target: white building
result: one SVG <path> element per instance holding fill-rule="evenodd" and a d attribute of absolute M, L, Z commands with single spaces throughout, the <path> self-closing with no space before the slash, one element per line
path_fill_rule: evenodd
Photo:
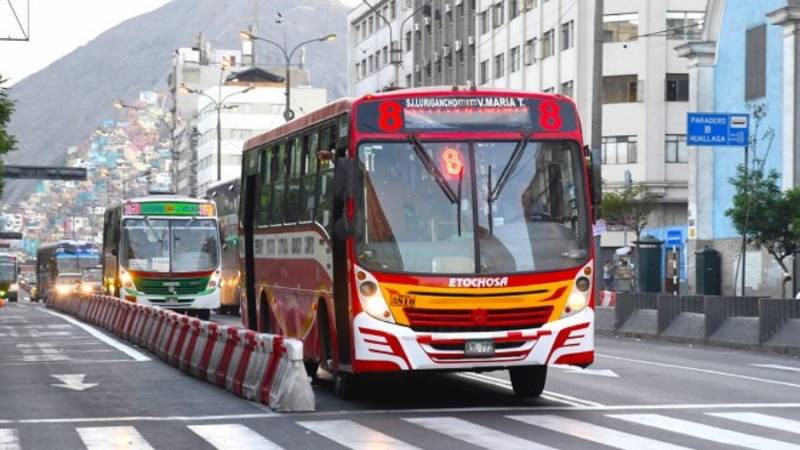
<path fill-rule="evenodd" d="M 197 178 L 198 194 L 203 195 L 209 187 L 218 181 L 238 178 L 241 174 L 241 158 L 244 142 L 251 137 L 274 128 L 285 123 L 283 116 L 285 105 L 285 85 L 281 78 L 260 69 L 249 69 L 249 73 L 257 72 L 262 74 L 260 82 L 248 82 L 246 77 L 225 83 L 222 87 L 216 86 L 205 89 L 197 98 Z M 308 86 L 298 86 L 291 89 L 291 106 L 298 117 L 325 105 L 327 101 L 327 90 Z M 221 127 L 221 177 L 218 176 L 217 153 L 218 149 L 217 126 L 217 109 L 214 102 L 219 102 L 220 97 L 223 101 L 219 116 Z M 265 81 L 263 74 L 274 77 L 272 81 Z M 251 84 L 253 89 L 245 92 Z"/>
<path fill-rule="evenodd" d="M 348 13 L 348 94 L 361 95 L 371 92 L 376 92 L 390 86 L 405 87 L 445 84 L 466 84 L 475 79 L 475 48 L 473 35 L 475 30 L 475 0 L 383 0 L 371 2 L 374 10 L 361 3 Z"/>

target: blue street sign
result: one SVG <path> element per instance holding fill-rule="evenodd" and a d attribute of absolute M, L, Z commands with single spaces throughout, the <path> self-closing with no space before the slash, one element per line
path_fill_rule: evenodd
<path fill-rule="evenodd" d="M 666 247 L 674 247 L 681 246 L 682 242 L 682 230 L 667 230 L 666 235 Z"/>
<path fill-rule="evenodd" d="M 749 141 L 749 114 L 705 113 L 687 113 L 687 146 L 747 146 Z"/>

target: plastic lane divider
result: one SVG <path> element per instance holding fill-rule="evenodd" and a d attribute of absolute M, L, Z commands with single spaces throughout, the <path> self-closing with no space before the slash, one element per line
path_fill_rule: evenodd
<path fill-rule="evenodd" d="M 96 294 L 92 295 L 74 295 L 68 298 L 49 297 L 46 301 L 47 307 L 59 310 L 106 329 L 122 338 L 149 350 L 171 365 L 193 376 L 226 389 L 243 398 L 259 401 L 278 411 L 310 411 L 315 409 L 314 395 L 303 362 L 303 346 L 299 340 L 232 327 L 223 326 L 183 315 L 165 309 L 132 303 L 109 296 Z"/>

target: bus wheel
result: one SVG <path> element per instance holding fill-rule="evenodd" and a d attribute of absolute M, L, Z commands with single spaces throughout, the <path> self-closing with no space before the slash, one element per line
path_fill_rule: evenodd
<path fill-rule="evenodd" d="M 547 373 L 547 365 L 540 365 L 538 366 L 533 366 L 513 367 L 509 369 L 510 378 L 515 396 L 522 398 L 532 398 L 539 397 L 543 392 L 545 385 Z"/>
<path fill-rule="evenodd" d="M 210 316 L 211 310 L 209 309 L 201 309 L 196 311 L 197 315 L 196 317 L 200 319 L 201 320 L 206 321 L 210 320 Z"/>
<path fill-rule="evenodd" d="M 341 371 L 337 371 L 334 376 L 334 392 L 336 396 L 343 400 L 351 400 L 355 399 L 358 393 L 358 377 L 351 373 Z"/>

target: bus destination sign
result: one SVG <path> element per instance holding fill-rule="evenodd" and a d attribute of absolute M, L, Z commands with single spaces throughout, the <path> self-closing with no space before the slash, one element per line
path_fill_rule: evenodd
<path fill-rule="evenodd" d="M 528 130 L 534 132 L 569 132 L 577 130 L 577 121 L 575 108 L 571 102 L 554 98 L 541 99 L 504 96 L 440 96 L 435 97 L 414 97 L 399 99 L 366 101 L 359 106 L 357 112 L 357 125 L 360 132 L 392 133 L 438 131 L 517 131 Z"/>
<path fill-rule="evenodd" d="M 131 202 L 124 205 L 124 215 L 161 216 L 192 216 L 211 217 L 216 214 L 215 207 L 212 203 L 171 202 L 151 202 L 135 203 Z"/>

